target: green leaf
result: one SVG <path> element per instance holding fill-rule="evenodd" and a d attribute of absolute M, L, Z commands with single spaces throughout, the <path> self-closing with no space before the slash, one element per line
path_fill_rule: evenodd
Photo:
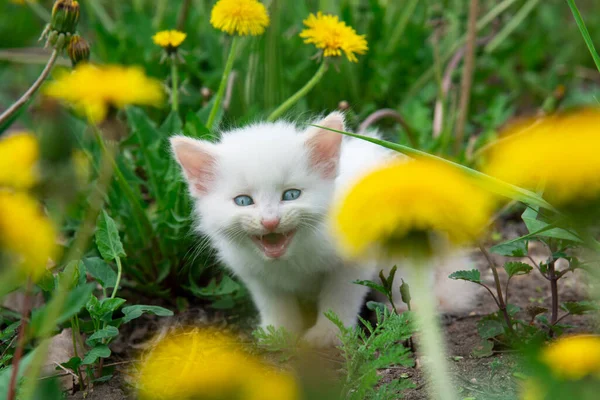
<path fill-rule="evenodd" d="M 102 259 L 98 257 L 90 257 L 83 260 L 83 261 L 86 266 L 89 273 L 93 277 L 100 283 L 102 287 L 106 289 L 112 288 L 116 285 L 117 276 L 116 272 L 112 269 L 110 265 Z"/>
<path fill-rule="evenodd" d="M 317 125 L 311 124 L 322 129 L 336 132 L 370 142 L 406 155 L 413 157 L 419 157 L 437 161 L 456 168 L 467 174 L 471 177 L 475 179 L 485 188 L 496 194 L 517 200 L 533 206 L 541 206 L 551 211 L 556 209 L 540 196 L 528 190 L 518 187 L 482 173 L 471 168 L 462 165 L 411 147 L 379 139 L 378 138 L 351 133 Z"/>
<path fill-rule="evenodd" d="M 126 302 L 126 300 L 121 298 L 106 298 L 101 300 L 93 311 L 95 317 L 103 321 L 108 322 L 112 321 L 112 314 Z"/>
<path fill-rule="evenodd" d="M 500 322 L 496 320 L 492 319 L 484 319 L 479 321 L 477 325 L 479 336 L 483 339 L 490 339 L 500 335 L 504 333 L 504 325 Z"/>
<path fill-rule="evenodd" d="M 367 301 L 366 305 L 368 309 L 372 311 L 376 311 L 378 310 L 383 313 L 386 309 L 387 308 L 386 305 L 380 302 L 372 301 Z"/>
<path fill-rule="evenodd" d="M 562 228 L 553 227 L 554 225 L 538 219 L 538 213 L 539 207 L 527 207 L 521 217 L 526 225 L 527 228 L 530 233 L 540 237 L 549 237 L 582 243 L 582 241 L 578 236 Z"/>
<path fill-rule="evenodd" d="M 501 243 L 491 247 L 490 250 L 491 252 L 505 256 L 516 257 L 522 257 L 526 256 L 528 252 L 527 247 L 527 241 L 524 237 L 520 237 L 507 242 Z"/>
<path fill-rule="evenodd" d="M 63 279 L 68 279 L 68 287 L 70 288 L 86 283 L 86 270 L 85 266 L 81 260 L 76 260 L 68 263 L 64 270 L 58 274 L 58 278 L 57 282 L 59 282 Z"/>
<path fill-rule="evenodd" d="M 62 324 L 78 314 L 88 301 L 95 287 L 95 283 L 87 283 L 89 284 L 82 285 L 75 288 L 69 293 L 65 302 L 61 313 L 58 318 L 54 323 L 56 325 Z M 46 305 L 32 312 L 31 324 L 30 327 L 31 332 L 35 337 L 39 332 L 45 316 L 48 305 Z"/>
<path fill-rule="evenodd" d="M 119 330 L 115 327 L 110 325 L 105 328 L 99 330 L 92 334 L 86 341 L 86 345 L 93 347 L 103 339 L 107 339 L 115 337 L 119 334 Z"/>
<path fill-rule="evenodd" d="M 508 262 L 504 264 L 504 269 L 505 269 L 507 273 L 509 278 L 510 278 L 517 275 L 523 275 L 527 274 L 533 270 L 533 267 L 528 264 L 521 262 Z"/>
<path fill-rule="evenodd" d="M 578 302 L 565 302 L 560 305 L 561 309 L 573 315 L 579 315 L 591 312 L 600 310 L 600 306 L 596 303 L 591 301 L 580 301 Z"/>
<path fill-rule="evenodd" d="M 198 139 L 205 140 L 212 140 L 214 139 L 211 133 L 198 116 L 198 115 L 190 111 L 186 116 L 186 122 L 184 128 L 184 132 L 187 136 Z"/>
<path fill-rule="evenodd" d="M 180 117 L 176 111 L 171 111 L 159 129 L 163 135 L 163 137 L 167 137 L 182 131 L 182 123 Z"/>
<path fill-rule="evenodd" d="M 368 287 L 377 291 L 387 296 L 387 292 L 385 287 L 374 282 L 369 280 L 356 280 L 352 282 L 352 283 Z"/>
<path fill-rule="evenodd" d="M 474 347 L 471 353 L 476 358 L 483 358 L 491 356 L 493 353 L 493 349 L 494 345 L 492 341 L 490 340 L 482 340 L 479 344 Z"/>
<path fill-rule="evenodd" d="M 212 279 L 206 287 L 200 288 L 192 281 L 194 287 L 193 291 L 195 295 L 206 297 L 212 297 L 229 295 L 239 291 L 241 287 L 240 284 L 235 281 L 228 276 L 224 275 L 218 284 L 216 279 Z"/>
<path fill-rule="evenodd" d="M 159 316 L 172 316 L 173 312 L 165 308 L 157 306 L 143 305 L 135 305 L 131 306 L 123 307 L 122 311 L 125 316 L 124 317 L 121 323 L 126 323 L 141 316 L 142 314 L 146 313 L 150 313 Z"/>
<path fill-rule="evenodd" d="M 451 279 L 458 280 L 464 280 L 476 283 L 481 283 L 480 271 L 475 269 L 471 270 L 465 271 L 467 270 L 457 271 L 449 275 L 450 280 Z"/>
<path fill-rule="evenodd" d="M 4 398 L 3 396 L 8 393 L 10 381 L 13 369 L 12 365 L 7 368 L 0 370 L 0 398 Z M 17 382 L 21 379 L 31 363 L 35 355 L 39 348 L 39 347 L 24 356 L 19 364 L 19 369 L 17 375 Z"/>
<path fill-rule="evenodd" d="M 107 214 L 105 210 L 102 210 L 102 213 L 98 216 L 96 235 L 95 236 L 98 249 L 102 257 L 107 261 L 112 261 L 119 257 L 125 257 L 126 255 L 121 242 L 116 224 L 112 218 Z"/>
<path fill-rule="evenodd" d="M 76 371 L 81 365 L 82 360 L 78 357 L 73 357 L 68 361 L 67 362 L 60 364 L 64 367 L 69 369 L 73 371 Z M 61 370 L 61 368 L 57 366 L 55 369 L 57 370 Z"/>
<path fill-rule="evenodd" d="M 105 345 L 98 345 L 90 350 L 85 356 L 81 363 L 84 365 L 89 365 L 94 363 L 100 358 L 108 358 L 111 354 L 111 350 Z"/>

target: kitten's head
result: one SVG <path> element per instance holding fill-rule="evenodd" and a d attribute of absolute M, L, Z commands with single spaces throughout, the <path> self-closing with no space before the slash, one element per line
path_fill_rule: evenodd
<path fill-rule="evenodd" d="M 215 240 L 227 240 L 238 246 L 250 248 L 266 259 L 285 259 L 293 254 L 296 244 L 312 233 L 325 217 L 334 189 L 334 181 L 337 175 L 342 135 L 328 130 L 311 127 L 299 131 L 294 125 L 283 122 L 257 124 L 224 133 L 220 142 L 212 143 L 179 136 L 171 137 L 171 143 L 175 157 L 181 166 L 191 194 L 196 199 L 196 209 L 200 216 L 200 230 Z M 344 121 L 341 113 L 332 113 L 316 124 L 338 130 L 344 130 Z"/>

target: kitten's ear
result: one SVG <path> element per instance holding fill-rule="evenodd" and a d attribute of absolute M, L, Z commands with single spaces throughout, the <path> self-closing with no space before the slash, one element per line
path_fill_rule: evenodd
<path fill-rule="evenodd" d="M 196 196 L 205 195 L 208 191 L 209 184 L 213 181 L 215 175 L 214 171 L 215 165 L 214 145 L 187 137 L 183 136 L 175 136 L 170 138 L 171 145 L 175 158 L 182 168 L 183 172 L 188 184 L 191 193 Z"/>
<path fill-rule="evenodd" d="M 343 138 L 342 134 L 321 128 L 314 127 L 310 127 L 306 133 L 308 137 L 306 143 L 310 153 L 310 160 L 311 166 L 320 172 L 324 178 L 331 179 L 335 178 L 337 174 L 342 140 Z M 314 124 L 329 128 L 344 131 L 344 115 L 338 112 L 333 112 L 323 119 Z"/>

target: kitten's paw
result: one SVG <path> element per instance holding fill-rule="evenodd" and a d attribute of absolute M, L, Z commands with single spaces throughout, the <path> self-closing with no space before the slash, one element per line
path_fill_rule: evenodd
<path fill-rule="evenodd" d="M 332 325 L 324 326 L 315 325 L 306 332 L 303 337 L 303 340 L 313 347 L 320 348 L 333 347 L 341 344 L 341 343 L 338 337 L 339 331 L 336 327 Z"/>

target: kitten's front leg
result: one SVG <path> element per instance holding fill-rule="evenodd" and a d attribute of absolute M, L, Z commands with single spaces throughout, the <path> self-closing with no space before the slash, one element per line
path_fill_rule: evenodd
<path fill-rule="evenodd" d="M 303 328 L 303 321 L 302 316 L 297 299 L 294 295 L 274 288 L 257 280 L 245 280 L 246 285 L 249 289 L 255 304 L 259 312 L 261 321 L 260 326 L 265 329 L 272 324 L 276 329 L 282 327 L 292 333 L 299 333 Z"/>
<path fill-rule="evenodd" d="M 338 344 L 339 340 L 337 336 L 340 330 L 323 314 L 330 309 L 336 314 L 346 327 L 350 327 L 356 324 L 357 318 L 368 290 L 365 286 L 351 283 L 356 280 L 363 280 L 372 279 L 374 271 L 372 266 L 341 265 L 339 268 L 328 275 L 325 280 L 318 301 L 318 315 L 316 324 L 305 333 L 304 339 L 314 346 L 319 347 L 326 347 Z"/>

